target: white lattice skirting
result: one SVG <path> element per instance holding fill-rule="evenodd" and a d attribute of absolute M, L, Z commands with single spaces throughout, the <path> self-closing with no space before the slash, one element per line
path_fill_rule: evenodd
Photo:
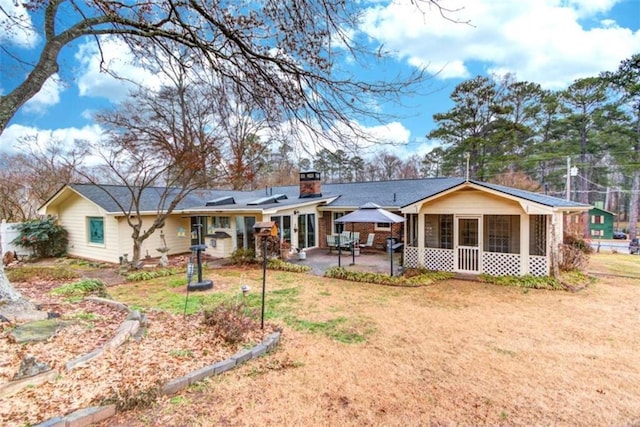
<path fill-rule="evenodd" d="M 454 251 L 449 249 L 439 249 L 429 248 L 424 250 L 423 264 L 426 268 L 430 270 L 445 271 L 454 271 Z"/>
<path fill-rule="evenodd" d="M 404 266 L 407 268 L 417 268 L 419 264 L 419 249 L 416 247 L 405 247 L 404 256 Z"/>
<path fill-rule="evenodd" d="M 549 267 L 547 257 L 543 256 L 530 256 L 529 261 L 529 274 L 536 276 L 545 276 L 549 274 Z"/>
<path fill-rule="evenodd" d="M 511 275 L 516 276 L 520 275 L 520 255 L 515 254 L 484 252 L 483 255 L 483 271 L 487 274 L 497 276 L 502 276 Z"/>
<path fill-rule="evenodd" d="M 422 250 L 416 247 L 405 247 L 404 258 L 405 267 L 410 268 L 415 268 L 422 266 L 430 270 L 445 271 L 454 271 L 454 250 L 429 248 Z M 483 253 L 483 272 L 487 274 L 499 276 L 510 275 L 520 275 L 520 255 L 516 254 L 492 253 Z M 536 276 L 545 276 L 549 274 L 549 266 L 547 257 L 543 256 L 530 256 L 528 263 L 529 274 Z"/>

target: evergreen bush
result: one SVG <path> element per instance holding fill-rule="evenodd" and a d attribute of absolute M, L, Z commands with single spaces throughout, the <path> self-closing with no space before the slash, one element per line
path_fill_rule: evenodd
<path fill-rule="evenodd" d="M 61 226 L 55 224 L 55 218 L 50 217 L 45 219 L 37 219 L 24 222 L 14 226 L 19 233 L 18 237 L 11 242 L 15 245 L 32 250 L 35 257 L 53 257 L 62 256 L 66 253 L 68 241 L 68 232 Z"/>

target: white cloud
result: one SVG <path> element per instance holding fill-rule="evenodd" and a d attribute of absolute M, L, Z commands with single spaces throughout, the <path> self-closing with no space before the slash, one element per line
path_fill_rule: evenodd
<path fill-rule="evenodd" d="M 615 69 L 620 61 L 640 51 L 640 31 L 622 28 L 600 15 L 611 10 L 617 0 L 476 0 L 472 1 L 452 0 L 444 4 L 451 9 L 459 9 L 452 17 L 461 21 L 470 21 L 471 25 L 452 22 L 443 18 L 434 9 L 423 9 L 423 13 L 417 13 L 414 5 L 405 0 L 396 0 L 385 6 L 378 5 L 369 9 L 363 19 L 361 29 L 371 37 L 384 44 L 385 49 L 394 52 L 397 58 L 412 65 L 427 65 L 430 72 L 442 71 L 438 78 L 471 78 L 469 67 L 473 63 L 483 63 L 488 71 L 509 71 L 516 74 L 518 79 L 537 82 L 548 88 L 558 89 L 567 85 L 577 78 L 596 75 L 601 71 Z M 595 19 L 596 27 L 587 28 L 580 23 L 585 19 Z"/>
<path fill-rule="evenodd" d="M 103 97 L 115 103 L 122 100 L 139 84 L 154 89 L 160 86 L 160 78 L 156 75 L 141 67 L 135 65 L 133 56 L 125 43 L 116 38 L 101 38 L 101 52 L 94 40 L 90 40 L 80 46 L 75 56 L 79 64 L 77 81 L 80 96 Z M 121 78 L 117 78 L 103 70 L 107 69 Z"/>
<path fill-rule="evenodd" d="M 570 6 L 573 9 L 581 16 L 589 16 L 593 15 L 597 13 L 602 13 L 610 11 L 611 9 L 619 0 L 568 0 L 567 2 Z"/>
<path fill-rule="evenodd" d="M 279 129 L 266 128 L 257 133 L 265 140 L 274 139 L 279 142 L 278 135 L 291 136 L 286 139 L 293 145 L 293 158 L 300 158 L 305 157 L 310 158 L 323 149 L 327 149 L 332 152 L 341 149 L 347 151 L 352 155 L 356 154 L 363 157 L 369 157 L 380 151 L 395 151 L 398 156 L 403 157 L 410 155 L 408 144 L 410 140 L 410 132 L 402 123 L 394 122 L 382 125 L 368 126 L 355 122 L 348 124 L 336 123 L 330 131 L 333 135 L 324 137 L 319 125 L 314 126 L 318 130 L 314 133 L 305 125 L 288 122 Z M 336 135 L 341 135 L 340 141 L 336 141 Z M 273 145 L 272 150 L 279 148 Z"/>
<path fill-rule="evenodd" d="M 39 37 L 33 26 L 31 19 L 22 2 L 18 2 L 14 0 L 0 0 L 0 10 L 5 12 L 0 12 L 0 43 L 13 45 L 24 48 L 32 48 L 39 41 Z"/>
<path fill-rule="evenodd" d="M 42 88 L 37 94 L 24 104 L 24 112 L 31 113 L 38 113 L 36 114 L 44 113 L 48 107 L 58 104 L 60 101 L 60 93 L 64 90 L 64 85 L 57 73 L 46 80 Z"/>
<path fill-rule="evenodd" d="M 36 143 L 42 147 L 48 144 L 56 144 L 64 147 L 71 148 L 76 140 L 83 140 L 91 142 L 101 141 L 103 132 L 101 128 L 97 125 L 90 125 L 79 128 L 42 129 L 26 126 L 19 124 L 12 124 L 6 128 L 0 136 L 0 151 L 9 152 L 16 152 L 21 150 L 21 143 L 25 138 L 29 138 L 30 143 Z"/>

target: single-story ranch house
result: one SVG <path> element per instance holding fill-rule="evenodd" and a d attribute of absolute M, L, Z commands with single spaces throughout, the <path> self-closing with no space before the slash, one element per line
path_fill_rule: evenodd
<path fill-rule="evenodd" d="M 544 195 L 493 184 L 459 178 L 436 178 L 387 181 L 321 184 L 319 172 L 301 172 L 299 185 L 276 187 L 252 191 L 202 190 L 192 193 L 180 203 L 161 230 L 170 254 L 186 253 L 197 242 L 191 232 L 196 224 L 202 224 L 201 242 L 207 245 L 206 253 L 214 257 L 229 257 L 237 248 L 255 248 L 253 225 L 258 222 L 274 221 L 278 227 L 281 241 L 289 243 L 293 250 L 327 248 L 328 236 L 340 231 L 336 219 L 370 202 L 404 217 L 406 222 L 393 225 L 393 238 L 402 243 L 404 266 L 474 274 L 483 273 L 495 275 L 548 275 L 563 237 L 564 215 L 586 212 L 591 206 Z M 127 224 L 125 215 L 106 192 L 111 192 L 123 205 L 128 206 L 130 195 L 125 187 L 72 184 L 64 187 L 40 208 L 40 214 L 56 216 L 69 233 L 68 253 L 72 256 L 117 263 L 123 255 L 132 253 L 131 229 Z M 373 233 L 373 246 L 383 248 L 389 236 L 391 223 L 358 224 L 346 224 L 346 229 L 358 232 L 361 244 Z M 144 223 L 150 224 L 158 209 L 157 189 L 149 188 L 140 203 Z M 159 233 L 155 233 L 143 243 L 141 256 L 159 257 L 157 249 L 164 246 Z"/>

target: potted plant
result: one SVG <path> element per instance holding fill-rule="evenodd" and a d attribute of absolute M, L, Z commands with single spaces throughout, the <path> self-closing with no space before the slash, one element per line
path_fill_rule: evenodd
<path fill-rule="evenodd" d="M 282 241 L 280 247 L 281 260 L 286 260 L 290 259 L 291 250 L 291 246 L 290 242 L 286 241 Z"/>

